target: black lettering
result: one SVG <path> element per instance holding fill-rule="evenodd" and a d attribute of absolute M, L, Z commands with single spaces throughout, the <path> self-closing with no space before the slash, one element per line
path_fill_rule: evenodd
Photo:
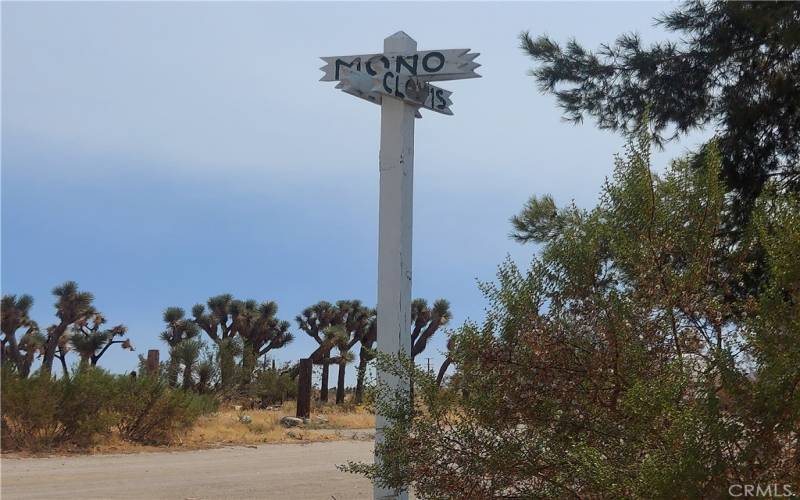
<path fill-rule="evenodd" d="M 394 74 L 391 72 L 386 72 L 383 77 L 383 87 L 386 92 L 390 94 L 394 91 L 390 88 L 387 82 L 388 79 L 394 77 Z"/>
<path fill-rule="evenodd" d="M 361 69 L 361 62 L 360 58 L 355 58 L 352 62 L 348 63 L 340 59 L 336 59 L 335 64 L 335 80 L 340 80 L 340 67 L 345 66 L 352 69 L 354 64 L 356 66 L 355 70 L 360 71 Z"/>
<path fill-rule="evenodd" d="M 395 70 L 397 74 L 402 74 L 402 68 L 405 67 L 411 75 L 417 75 L 417 69 L 419 56 L 416 54 L 410 57 L 412 62 L 410 65 L 407 61 L 407 56 L 396 56 L 396 66 Z"/>
<path fill-rule="evenodd" d="M 440 52 L 433 51 L 429 53 L 424 56 L 422 62 L 422 66 L 425 71 L 429 73 L 435 73 L 439 71 L 444 67 L 445 63 L 445 59 L 444 55 Z M 438 65 L 434 66 L 436 67 L 430 65 L 430 61 L 432 58 L 438 60 Z"/>
<path fill-rule="evenodd" d="M 445 100 L 443 95 L 444 91 L 443 89 L 437 89 L 436 92 L 437 101 L 436 108 L 440 110 L 442 110 L 446 108 L 446 100 Z"/>
<path fill-rule="evenodd" d="M 365 65 L 366 72 L 371 76 L 375 76 L 378 72 L 372 68 L 372 64 L 375 59 L 369 59 Z M 381 56 L 378 60 L 382 63 L 385 69 L 390 69 L 390 61 L 385 56 Z"/>
<path fill-rule="evenodd" d="M 396 75 L 395 78 L 395 90 L 394 95 L 398 97 L 403 98 L 405 97 L 405 94 L 401 91 L 400 86 L 400 75 Z"/>

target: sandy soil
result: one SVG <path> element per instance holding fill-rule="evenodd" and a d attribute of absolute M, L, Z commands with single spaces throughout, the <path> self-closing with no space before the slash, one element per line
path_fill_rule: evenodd
<path fill-rule="evenodd" d="M 334 499 L 338 500 L 372 498 L 371 483 L 361 477 L 339 471 L 334 467 L 349 460 L 372 461 L 373 440 L 347 440 L 298 444 L 265 444 L 254 447 L 238 446 L 207 450 L 37 458 L 22 458 L 4 457 L 0 461 L 2 469 L 0 491 L 3 500 L 32 499 L 177 499 L 181 500 L 232 499 Z"/>

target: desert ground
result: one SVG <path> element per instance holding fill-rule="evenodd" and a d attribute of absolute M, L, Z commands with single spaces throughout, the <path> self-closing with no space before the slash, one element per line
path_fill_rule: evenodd
<path fill-rule="evenodd" d="M 177 499 L 181 500 L 238 499 L 259 499 L 338 500 L 372 498 L 372 485 L 362 477 L 338 471 L 335 466 L 349 460 L 372 461 L 373 441 L 364 439 L 346 439 L 334 441 L 288 444 L 266 444 L 185 451 L 153 452 L 126 454 L 77 455 L 28 458 L 5 456 L 0 461 L 2 468 L 2 483 L 0 491 L 3 500 L 41 499 Z"/>

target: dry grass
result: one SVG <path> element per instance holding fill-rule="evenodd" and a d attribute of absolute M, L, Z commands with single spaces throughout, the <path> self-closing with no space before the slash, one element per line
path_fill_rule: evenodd
<path fill-rule="evenodd" d="M 295 416 L 296 407 L 294 402 L 286 402 L 281 408 L 273 410 L 245 410 L 237 411 L 232 408 L 226 408 L 211 416 L 201 418 L 192 430 L 182 438 L 182 445 L 194 448 L 224 444 L 248 444 L 330 440 L 342 438 L 335 430 L 374 428 L 375 416 L 361 407 L 343 409 L 332 405 L 315 408 L 310 422 L 302 427 L 284 428 L 280 423 L 281 416 Z M 252 419 L 249 423 L 243 423 L 239 418 L 246 415 Z M 324 416 L 327 421 L 321 421 L 317 416 Z"/>
<path fill-rule="evenodd" d="M 311 422 L 301 427 L 284 428 L 280 423 L 281 416 L 295 416 L 296 408 L 295 402 L 286 402 L 282 407 L 272 410 L 245 410 L 237 411 L 232 407 L 221 408 L 219 412 L 209 416 L 201 417 L 192 429 L 167 446 L 150 446 L 131 443 L 123 440 L 113 433 L 91 448 L 77 450 L 61 448 L 41 453 L 18 452 L 2 454 L 15 457 L 61 455 L 76 453 L 102 454 L 113 453 L 132 453 L 186 449 L 199 449 L 229 445 L 254 445 L 266 443 L 308 442 L 347 439 L 363 439 L 368 437 L 361 433 L 355 434 L 347 430 L 365 430 L 374 429 L 376 417 L 362 406 L 338 407 L 334 405 L 324 405 L 313 408 Z M 244 423 L 239 418 L 245 415 L 250 416 L 252 422 Z M 317 416 L 324 416 L 327 421 L 321 421 Z"/>
<path fill-rule="evenodd" d="M 295 416 L 296 405 L 294 401 L 285 403 L 279 408 L 268 410 L 236 410 L 232 407 L 223 407 L 215 414 L 200 418 L 193 428 L 168 446 L 150 446 L 133 443 L 123 440 L 114 432 L 89 449 L 78 449 L 60 448 L 40 453 L 20 452 L 6 453 L 2 455 L 18 457 L 81 454 L 133 453 L 184 449 L 187 450 L 208 448 L 229 445 L 254 445 L 268 443 L 306 442 L 369 438 L 363 433 L 355 434 L 347 430 L 365 430 L 374 429 L 375 416 L 362 406 L 351 406 L 322 405 L 313 408 L 311 421 L 301 427 L 286 428 L 279 423 L 282 416 Z M 247 415 L 252 419 L 249 423 L 242 422 L 239 417 Z M 326 420 L 319 420 L 320 415 Z"/>

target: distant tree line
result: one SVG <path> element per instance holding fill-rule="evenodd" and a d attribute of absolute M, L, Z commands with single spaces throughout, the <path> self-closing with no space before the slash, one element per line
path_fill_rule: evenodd
<path fill-rule="evenodd" d="M 252 393 L 252 389 L 270 371 L 269 379 L 285 377 L 279 385 L 288 387 L 297 375 L 297 364 L 277 369 L 258 365 L 273 351 L 284 347 L 294 340 L 289 322 L 277 318 L 278 306 L 273 302 L 258 303 L 254 300 L 240 300 L 227 293 L 209 298 L 206 303 L 193 306 L 191 319 L 181 307 L 168 307 L 163 316 L 166 328 L 160 337 L 169 345 L 169 357 L 164 371 L 171 386 L 181 386 L 201 392 L 214 389 L 226 397 L 241 397 Z M 336 404 L 344 404 L 346 367 L 355 362 L 354 350 L 358 347 L 357 381 L 354 396 L 354 403 L 363 403 L 367 366 L 374 356 L 373 351 L 377 338 L 376 310 L 363 305 L 360 300 L 341 300 L 334 303 L 322 301 L 306 308 L 295 317 L 297 327 L 316 342 L 317 346 L 308 356 L 321 370 L 319 402 L 328 402 L 330 367 L 337 366 Z M 440 298 L 431 306 L 422 298 L 412 302 L 412 356 L 423 352 L 430 339 L 451 317 L 449 302 Z M 210 351 L 201 338 L 203 332 L 216 349 Z"/>
<path fill-rule="evenodd" d="M 266 404 L 293 396 L 297 365 L 292 364 L 279 368 L 267 362 L 268 355 L 294 341 L 290 322 L 278 318 L 278 305 L 272 301 L 240 300 L 229 294 L 220 294 L 193 306 L 190 315 L 181 307 L 167 307 L 162 316 L 165 327 L 159 338 L 168 345 L 168 357 L 158 368 L 158 374 L 169 386 L 204 394 L 213 392 L 225 399 L 255 398 Z M 65 378 L 71 375 L 67 357 L 70 352 L 78 354 L 78 371 L 92 369 L 114 344 L 133 352 L 125 325 L 106 327 L 106 317 L 93 306 L 93 294 L 80 290 L 75 282 L 70 281 L 53 289 L 57 321 L 43 330 L 29 315 L 34 301 L 30 295 L 4 295 L 2 299 L 2 346 L 0 358 L 3 367 L 23 378 L 30 376 L 35 359 L 41 360 L 40 374 L 51 376 L 54 360 L 59 360 Z M 368 362 L 373 359 L 377 335 L 376 310 L 356 300 L 341 300 L 334 303 L 322 301 L 306 308 L 294 318 L 298 329 L 315 341 L 318 346 L 307 356 L 321 368 L 320 402 L 328 402 L 330 366 L 337 366 L 336 404 L 344 404 L 346 366 L 355 362 L 358 348 L 357 381 L 354 393 L 354 403 L 363 403 Z M 412 358 L 423 352 L 431 339 L 451 318 L 449 302 L 441 298 L 430 305 L 423 299 L 415 299 L 411 308 Z M 146 372 L 146 359 L 139 355 L 140 373 Z"/>
<path fill-rule="evenodd" d="M 358 404 L 363 401 L 367 365 L 374 357 L 373 349 L 377 339 L 377 315 L 375 309 L 363 306 L 359 300 L 339 301 L 334 304 L 323 301 L 305 309 L 296 319 L 299 328 L 316 341 L 319 347 L 309 355 L 313 362 L 322 366 L 320 401 L 327 401 L 328 389 L 329 365 L 334 364 L 339 367 L 337 385 L 336 404 L 342 404 L 344 397 L 345 366 L 355 360 L 350 352 L 356 344 L 360 344 L 355 400 Z M 451 317 L 449 302 L 443 299 L 436 300 L 431 307 L 424 299 L 417 298 L 413 301 L 411 306 L 412 342 L 412 358 L 423 352 L 428 342 L 441 327 L 447 324 Z M 336 357 L 330 354 L 336 348 Z"/>

